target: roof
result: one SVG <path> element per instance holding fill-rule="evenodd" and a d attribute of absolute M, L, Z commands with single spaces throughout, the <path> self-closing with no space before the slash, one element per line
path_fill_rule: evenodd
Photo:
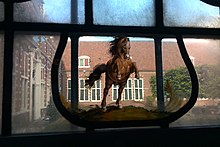
<path fill-rule="evenodd" d="M 209 41 L 203 42 L 196 42 L 187 40 L 185 43 L 189 56 L 193 57 L 195 61 L 195 65 L 210 64 L 217 64 L 220 56 L 218 42 Z M 140 70 L 155 71 L 155 49 L 153 41 L 131 41 L 131 47 L 130 54 L 133 60 L 137 65 Z M 78 49 L 79 55 L 77 56 L 89 56 L 91 60 L 91 70 L 97 63 L 106 63 L 111 57 L 108 51 L 109 45 L 108 41 L 89 41 L 81 40 L 79 43 L 79 51 Z M 166 70 L 174 68 L 185 65 L 181 57 L 177 43 L 174 41 L 164 40 L 162 44 L 163 69 Z M 64 65 L 66 70 L 70 70 L 71 66 L 70 65 L 70 42 L 68 42 L 65 51 L 63 55 L 63 59 Z"/>

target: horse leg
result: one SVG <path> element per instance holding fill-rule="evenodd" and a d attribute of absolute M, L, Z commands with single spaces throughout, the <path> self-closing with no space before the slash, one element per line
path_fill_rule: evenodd
<path fill-rule="evenodd" d="M 126 84 L 126 82 L 125 82 L 119 85 L 118 95 L 118 98 L 116 102 L 116 105 L 119 107 L 117 108 L 122 108 L 122 105 L 120 105 L 121 97 L 123 90 Z"/>
<path fill-rule="evenodd" d="M 133 67 L 135 74 L 135 78 L 139 79 L 140 77 L 139 72 L 137 67 L 136 62 L 131 62 L 133 63 Z"/>
<path fill-rule="evenodd" d="M 101 106 L 103 110 L 104 111 L 108 110 L 106 108 L 106 99 L 108 92 L 111 87 L 111 84 L 106 84 L 104 89 L 103 94 L 104 95 L 101 103 Z"/>
<path fill-rule="evenodd" d="M 121 76 L 120 69 L 119 70 L 120 66 L 118 61 L 116 64 L 117 68 L 116 66 L 117 72 L 117 79 L 120 80 L 121 80 Z"/>

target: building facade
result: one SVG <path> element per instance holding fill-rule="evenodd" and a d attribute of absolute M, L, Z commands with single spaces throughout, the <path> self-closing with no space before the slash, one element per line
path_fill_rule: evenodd
<path fill-rule="evenodd" d="M 36 120 L 44 117 L 44 112 L 50 101 L 52 96 L 51 93 L 51 70 L 53 58 L 56 50 L 56 46 L 57 44 L 55 40 L 59 39 L 54 36 L 43 36 L 23 35 L 19 35 L 15 37 L 14 49 L 14 53 L 13 84 L 12 100 L 13 102 L 13 116 L 14 120 L 21 119 L 22 118 L 28 121 Z"/>
<path fill-rule="evenodd" d="M 105 84 L 105 77 L 104 73 L 99 81 L 95 82 L 94 86 L 90 89 L 84 86 L 86 80 L 93 69 L 97 64 L 106 63 L 111 57 L 108 52 L 109 46 L 109 41 L 90 41 L 79 41 L 78 58 L 78 98 L 79 106 L 99 105 L 102 99 L 103 91 Z M 125 88 L 122 95 L 122 100 L 125 103 L 135 105 L 146 105 L 147 101 L 147 97 L 152 96 L 150 85 L 150 78 L 156 74 L 155 57 L 155 50 L 154 43 L 153 39 L 142 41 L 131 41 L 131 47 L 130 54 L 132 59 L 137 65 L 139 69 L 141 77 L 140 79 L 136 79 L 133 73 L 128 80 Z M 217 52 L 218 44 L 219 42 L 209 40 L 197 39 L 186 39 L 185 42 L 188 53 L 192 63 L 196 66 L 207 64 L 218 64 L 219 53 Z M 162 49 L 163 69 L 165 73 L 168 70 L 177 68 L 185 65 L 181 56 L 177 43 L 174 39 L 164 39 L 162 45 Z M 63 88 L 61 91 L 62 95 L 69 100 L 71 99 L 71 42 L 68 42 L 65 50 L 63 56 Z M 118 90 L 116 85 L 113 85 L 108 94 L 107 101 L 107 105 L 115 102 L 118 96 L 117 92 Z"/>

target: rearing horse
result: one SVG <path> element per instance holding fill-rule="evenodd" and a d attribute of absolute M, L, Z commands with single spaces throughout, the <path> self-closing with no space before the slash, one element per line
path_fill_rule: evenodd
<path fill-rule="evenodd" d="M 117 85 L 119 85 L 118 96 L 116 103 L 117 107 L 121 107 L 120 103 L 121 97 L 122 92 L 124 88 L 131 73 L 135 72 L 135 78 L 139 79 L 139 74 L 138 69 L 135 62 L 132 62 L 132 61 L 129 54 L 130 50 L 130 42 L 129 38 L 125 37 L 115 37 L 114 41 L 110 41 L 110 45 L 109 52 L 112 56 L 112 58 L 105 64 L 99 64 L 94 67 L 93 72 L 89 75 L 89 79 L 85 80 L 85 85 L 89 85 L 90 89 L 92 87 L 95 81 L 100 79 L 102 73 L 105 73 L 105 86 L 103 94 L 104 95 L 101 103 L 101 107 L 105 110 L 106 110 L 106 99 L 108 92 L 112 85 L 112 84 Z"/>

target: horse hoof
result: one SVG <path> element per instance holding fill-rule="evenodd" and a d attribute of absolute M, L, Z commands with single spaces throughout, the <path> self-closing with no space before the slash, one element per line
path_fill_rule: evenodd
<path fill-rule="evenodd" d="M 123 105 L 122 107 L 122 104 L 118 104 L 118 108 L 121 109 L 122 109 Z"/>
<path fill-rule="evenodd" d="M 105 107 L 102 107 L 102 111 L 105 112 L 107 111 L 106 105 Z"/>

